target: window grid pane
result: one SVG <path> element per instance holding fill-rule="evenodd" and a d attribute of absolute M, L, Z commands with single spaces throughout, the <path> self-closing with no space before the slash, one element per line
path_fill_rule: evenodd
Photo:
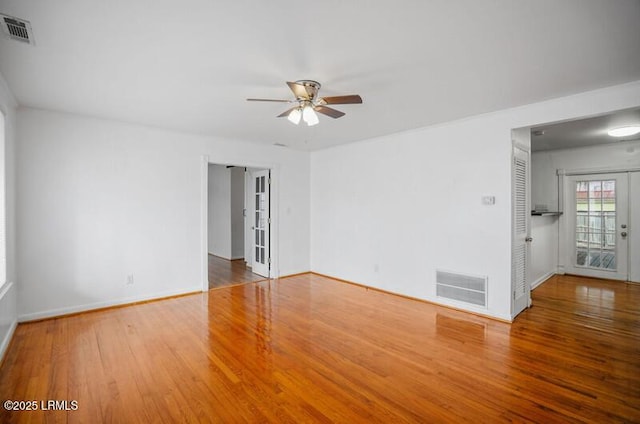
<path fill-rule="evenodd" d="M 615 256 L 616 252 L 616 207 L 615 180 L 601 180 L 597 181 L 576 181 L 576 225 L 575 229 L 576 265 L 593 268 L 615 270 L 616 264 Z"/>

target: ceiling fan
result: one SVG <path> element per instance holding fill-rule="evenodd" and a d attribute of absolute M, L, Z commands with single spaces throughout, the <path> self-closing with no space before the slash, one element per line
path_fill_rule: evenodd
<path fill-rule="evenodd" d="M 271 99 L 248 98 L 247 101 L 257 101 L 291 103 L 296 103 L 296 105 L 277 116 L 280 117 L 287 117 L 290 122 L 298 125 L 302 118 L 309 127 L 318 124 L 319 120 L 316 112 L 335 118 L 340 118 L 346 114 L 325 105 L 344 104 L 362 104 L 362 98 L 358 95 L 350 95 L 323 97 L 318 97 L 318 92 L 322 84 L 312 80 L 298 80 L 294 82 L 287 82 L 287 84 L 295 96 L 295 100 Z"/>

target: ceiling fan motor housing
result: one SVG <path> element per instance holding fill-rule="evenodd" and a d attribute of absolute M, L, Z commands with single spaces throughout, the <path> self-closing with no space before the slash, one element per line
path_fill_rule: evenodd
<path fill-rule="evenodd" d="M 306 90 L 307 96 L 296 95 L 297 101 L 312 101 L 316 98 L 321 85 L 319 82 L 311 80 L 298 80 L 294 83 L 304 86 L 305 90 Z"/>

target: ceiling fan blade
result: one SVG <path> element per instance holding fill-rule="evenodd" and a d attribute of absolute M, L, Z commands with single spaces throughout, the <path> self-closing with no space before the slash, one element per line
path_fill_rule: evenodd
<path fill-rule="evenodd" d="M 290 103 L 293 101 L 291 100 L 274 99 L 270 99 L 252 98 L 248 98 L 245 100 L 249 101 L 253 101 L 270 102 L 275 102 Z"/>
<path fill-rule="evenodd" d="M 296 106 L 294 107 L 289 109 L 277 116 L 278 117 L 285 117 L 289 115 L 291 111 L 292 111 L 300 106 Z"/>
<path fill-rule="evenodd" d="M 309 94 L 305 86 L 301 84 L 294 82 L 287 82 L 287 84 L 297 98 L 309 99 Z"/>
<path fill-rule="evenodd" d="M 362 104 L 362 98 L 358 95 L 344 95 L 342 96 L 337 96 L 323 97 L 318 100 L 319 104 Z"/>
<path fill-rule="evenodd" d="M 320 105 L 315 107 L 314 106 L 314 110 L 319 113 L 329 116 L 333 118 L 339 118 L 345 115 L 346 114 L 342 112 L 335 109 Z"/>

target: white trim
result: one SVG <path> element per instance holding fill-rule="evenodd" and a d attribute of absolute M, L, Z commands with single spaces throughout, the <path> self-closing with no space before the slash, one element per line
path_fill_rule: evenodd
<path fill-rule="evenodd" d="M 2 361 L 10 343 L 13 337 L 18 322 L 15 315 L 15 293 L 10 292 L 11 289 L 15 290 L 15 286 L 13 282 L 7 282 L 0 287 L 0 301 L 4 300 L 9 303 L 14 305 L 14 306 L 9 308 L 14 310 L 10 313 L 12 314 L 10 324 L 8 330 L 4 335 L 0 343 L 0 361 Z"/>
<path fill-rule="evenodd" d="M 5 334 L 5 336 L 0 345 L 0 363 L 4 358 L 4 356 L 8 348 L 17 327 L 18 322 L 15 318 L 9 327 L 9 331 Z"/>
<path fill-rule="evenodd" d="M 13 283 L 9 281 L 7 281 L 0 285 L 0 299 L 2 299 L 13 285 Z"/>
<path fill-rule="evenodd" d="M 557 176 L 568 176 L 585 175 L 602 174 L 619 173 L 636 172 L 640 171 L 640 167 L 603 167 L 599 168 L 579 169 L 570 170 L 558 169 Z"/>
<path fill-rule="evenodd" d="M 206 155 L 202 155 L 201 160 L 201 221 L 200 225 L 201 229 L 201 238 L 200 242 L 201 252 L 205 252 L 205 255 L 201 255 L 201 291 L 205 292 L 209 290 L 208 271 L 208 188 L 208 173 L 209 157 Z"/>
<path fill-rule="evenodd" d="M 554 271 L 550 271 L 534 281 L 531 285 L 530 290 L 534 290 L 536 288 L 551 277 L 557 273 Z"/>
<path fill-rule="evenodd" d="M 531 154 L 531 151 L 530 146 L 529 146 L 514 139 L 512 139 L 512 147 L 516 147 L 530 154 Z"/>
<path fill-rule="evenodd" d="M 271 171 L 270 175 L 271 179 L 270 204 L 270 216 L 271 220 L 270 235 L 270 254 L 271 258 L 270 279 L 275 279 L 280 277 L 279 260 L 280 254 L 279 247 L 279 220 L 280 180 L 280 167 L 276 165 L 269 168 Z"/>
<path fill-rule="evenodd" d="M 575 206 L 572 204 L 570 208 L 571 214 L 566 213 L 560 216 L 559 225 L 559 259 L 563 260 L 559 263 L 558 268 L 562 267 L 562 275 L 567 267 L 572 274 L 584 276 L 622 281 L 629 281 L 630 258 L 628 246 L 627 249 L 626 264 L 620 265 L 621 261 L 617 261 L 620 268 L 614 270 L 604 269 L 598 269 L 587 267 L 577 267 L 574 262 L 575 246 Z M 619 174 L 614 178 L 620 178 L 628 184 L 628 177 L 631 168 L 592 168 L 594 169 L 576 170 L 568 170 L 558 169 L 557 173 L 563 185 L 563 202 L 565 205 L 567 200 L 572 199 L 573 204 L 575 185 L 570 189 L 571 182 L 581 177 L 587 178 L 594 175 L 606 177 L 606 174 Z M 626 268 L 626 274 L 624 277 L 620 275 L 620 270 Z M 628 204 L 626 210 L 627 215 L 630 213 Z M 627 196 L 631 195 L 627 186 Z M 616 197 L 616 206 L 620 198 Z M 601 172 L 602 169 L 610 171 L 608 172 Z M 615 254 L 619 253 L 618 247 Z M 577 177 L 575 178 L 564 178 L 566 177 Z"/>
<path fill-rule="evenodd" d="M 239 167 L 270 170 L 271 172 L 270 215 L 271 220 L 270 237 L 270 245 L 271 267 L 269 275 L 271 279 L 279 278 L 280 273 L 279 264 L 279 220 L 280 166 L 276 164 L 262 164 L 253 162 L 243 163 L 230 163 L 224 160 L 217 161 L 206 154 L 201 156 L 201 203 L 200 207 L 201 213 L 201 289 L 204 293 L 209 290 L 208 273 L 208 245 L 207 241 L 208 235 L 208 164 L 225 164 Z"/>
<path fill-rule="evenodd" d="M 198 292 L 200 292 L 200 285 L 194 285 L 192 287 L 156 293 L 151 295 L 145 295 L 129 297 L 116 300 L 112 300 L 72 306 L 31 313 L 18 315 L 18 321 L 21 322 L 54 317 L 74 313 L 91 311 L 91 310 L 129 304 L 138 302 L 147 301 Z"/>
<path fill-rule="evenodd" d="M 225 260 L 232 261 L 236 260 L 245 259 L 244 256 L 235 256 L 227 257 L 216 254 L 212 252 L 208 252 L 208 255 L 217 257 Z"/>

